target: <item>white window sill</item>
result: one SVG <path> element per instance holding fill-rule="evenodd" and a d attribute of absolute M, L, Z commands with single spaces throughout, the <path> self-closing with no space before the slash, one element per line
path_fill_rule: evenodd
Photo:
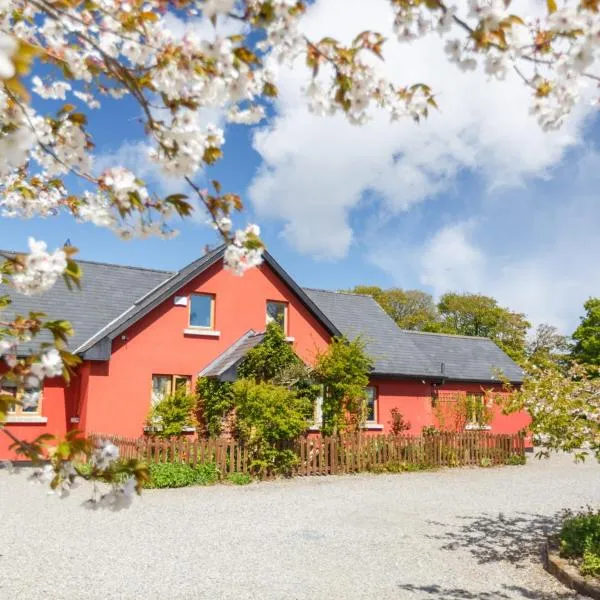
<path fill-rule="evenodd" d="M 48 422 L 48 418 L 43 416 L 37 415 L 8 415 L 5 423 L 11 424 L 24 423 L 44 424 Z"/>
<path fill-rule="evenodd" d="M 313 425 L 308 427 L 308 431 L 311 432 L 320 432 L 321 428 L 320 425 Z"/>
<path fill-rule="evenodd" d="M 362 429 L 371 430 L 383 430 L 384 426 L 382 424 L 374 423 L 364 423 L 366 424 L 362 425 Z"/>
<path fill-rule="evenodd" d="M 204 329 L 187 328 L 182 332 L 186 335 L 204 337 L 218 337 L 221 335 L 220 331 Z"/>
<path fill-rule="evenodd" d="M 291 336 L 286 336 L 285 341 L 288 342 L 292 343 L 295 342 L 295 337 Z"/>
<path fill-rule="evenodd" d="M 465 430 L 470 431 L 487 431 L 492 429 L 493 428 L 489 425 L 482 425 L 470 424 L 465 426 Z"/>

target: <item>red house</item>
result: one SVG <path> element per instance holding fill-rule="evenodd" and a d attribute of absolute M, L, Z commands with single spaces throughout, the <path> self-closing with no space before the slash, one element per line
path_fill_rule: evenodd
<path fill-rule="evenodd" d="M 522 381 L 522 370 L 489 339 L 402 331 L 370 296 L 300 288 L 268 252 L 262 265 L 239 278 L 223 268 L 223 246 L 174 273 L 94 262 L 80 261 L 83 272 L 82 289 L 70 291 L 60 282 L 42 297 L 25 297 L 0 286 L 0 295 L 7 293 L 13 297 L 12 312 L 25 315 L 29 310 L 42 310 L 51 318 L 69 318 L 75 329 L 70 348 L 83 359 L 69 386 L 59 378 L 45 381 L 37 407 L 27 410 L 17 407 L 8 417 L 6 427 L 21 439 L 30 439 L 44 432 L 60 435 L 71 429 L 136 437 L 142 435 L 151 402 L 169 392 L 180 381 L 192 382 L 201 373 L 225 378 L 234 376 L 235 368 L 247 348 L 259 342 L 267 321 L 278 320 L 298 355 L 309 364 L 333 336 L 362 337 L 374 364 L 369 391 L 369 430 L 389 432 L 392 408 L 397 408 L 411 424 L 413 433 L 420 433 L 424 425 L 436 425 L 434 403 L 457 394 L 474 394 L 486 402 L 486 390 L 502 390 L 496 374 L 500 369 L 514 384 Z M 496 406 L 490 426 L 492 432 L 513 433 L 527 426 L 527 414 L 502 415 Z M 0 459 L 10 456 L 8 436 L 0 436 Z M 16 394 L 23 392 L 3 382 L 4 391 Z M 25 343 L 19 350 L 23 355 L 31 351 Z"/>

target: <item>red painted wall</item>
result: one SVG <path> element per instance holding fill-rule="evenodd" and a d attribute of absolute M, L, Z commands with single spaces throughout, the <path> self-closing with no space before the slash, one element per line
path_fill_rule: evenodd
<path fill-rule="evenodd" d="M 47 418 L 47 423 L 10 423 L 10 416 L 5 428 L 22 441 L 30 441 L 42 434 L 49 433 L 61 437 L 66 433 L 68 426 L 68 420 L 67 407 L 73 402 L 77 392 L 77 378 L 72 379 L 70 386 L 65 386 L 62 378 L 55 378 L 44 381 L 42 401 L 42 416 Z M 22 455 L 18 456 L 8 449 L 13 441 L 5 434 L 0 431 L 0 459 L 14 459 L 25 460 Z"/>
<path fill-rule="evenodd" d="M 184 335 L 184 329 L 188 326 L 189 306 L 175 306 L 172 296 L 124 333 L 127 339 L 113 341 L 113 353 L 109 363 L 91 363 L 83 419 L 87 432 L 107 432 L 127 436 L 140 436 L 150 406 L 152 374 L 174 374 L 191 376 L 194 381 L 198 372 L 250 329 L 261 332 L 266 327 L 266 300 L 288 301 L 288 335 L 294 337 L 294 349 L 306 362 L 312 362 L 317 351 L 325 348 L 330 337 L 327 332 L 267 265 L 249 271 L 242 277 L 235 276 L 216 264 L 173 295 L 184 296 L 197 292 L 215 294 L 215 330 L 220 331 L 219 338 Z"/>
<path fill-rule="evenodd" d="M 396 407 L 407 421 L 411 423 L 411 428 L 407 433 L 416 435 L 420 434 L 424 426 L 434 426 L 438 425 L 432 401 L 432 387 L 430 383 L 425 383 L 421 380 L 397 380 L 375 379 L 371 383 L 376 386 L 378 391 L 378 422 L 384 426 L 384 433 L 391 432 L 391 410 Z M 530 422 L 530 417 L 525 411 L 504 416 L 500 404 L 494 403 L 490 432 L 495 433 L 515 433 L 527 427 Z M 447 382 L 442 386 L 438 386 L 439 399 L 451 398 L 457 393 L 474 393 L 492 391 L 497 396 L 503 396 L 501 384 L 486 384 L 459 382 Z"/>

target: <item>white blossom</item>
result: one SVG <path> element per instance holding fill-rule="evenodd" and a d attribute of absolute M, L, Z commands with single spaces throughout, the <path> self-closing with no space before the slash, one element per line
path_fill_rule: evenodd
<path fill-rule="evenodd" d="M 33 295 L 43 293 L 52 287 L 55 283 L 58 277 L 62 275 L 67 266 L 66 254 L 63 250 L 58 249 L 51 253 L 46 252 L 47 247 L 45 242 L 36 240 L 30 236 L 29 243 L 30 252 L 24 257 L 24 267 L 12 276 L 12 282 L 16 290 L 20 293 L 27 295 Z"/>
<path fill-rule="evenodd" d="M 15 75 L 15 69 L 12 58 L 17 48 L 17 42 L 14 37 L 4 32 L 0 32 L 0 79 L 9 79 Z"/>

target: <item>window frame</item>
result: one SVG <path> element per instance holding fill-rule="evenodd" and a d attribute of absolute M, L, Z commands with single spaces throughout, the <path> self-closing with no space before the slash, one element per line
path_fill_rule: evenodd
<path fill-rule="evenodd" d="M 179 374 L 159 373 L 151 373 L 151 379 L 150 402 L 151 406 L 155 406 L 155 405 L 162 400 L 158 400 L 156 403 L 153 401 L 154 383 L 154 378 L 170 378 L 170 383 L 169 390 L 166 394 L 166 396 L 173 394 L 176 389 L 176 383 L 177 379 L 186 379 L 186 389 L 189 393 L 191 389 L 191 384 L 192 376 L 190 375 Z"/>
<path fill-rule="evenodd" d="M 491 409 L 493 405 L 493 402 L 484 391 L 479 392 L 465 392 L 465 401 L 470 397 L 477 397 L 483 409 Z M 474 431 L 491 430 L 491 425 L 488 423 L 483 424 L 476 420 L 469 420 L 468 417 L 472 415 L 466 415 L 465 431 Z M 477 410 L 474 415 L 477 419 Z"/>
<path fill-rule="evenodd" d="M 190 294 L 189 299 L 188 322 L 188 327 L 195 330 L 214 331 L 215 329 L 215 316 L 216 294 L 199 292 Z M 191 323 L 192 311 L 192 301 L 194 296 L 199 296 L 208 297 L 210 300 L 210 322 L 209 326 L 198 325 L 194 325 Z"/>
<path fill-rule="evenodd" d="M 379 410 L 379 400 L 378 385 L 369 385 L 365 387 L 365 390 L 369 389 L 373 389 L 373 414 L 374 418 L 373 420 L 367 419 L 365 420 L 365 424 L 370 425 L 374 424 L 378 424 Z M 365 400 L 367 409 L 368 407 L 368 396 Z"/>
<path fill-rule="evenodd" d="M 40 385 L 39 392 L 39 398 L 36 410 L 34 411 L 28 411 L 24 410 L 22 405 L 14 403 L 12 411 L 9 409 L 6 414 L 7 418 L 16 417 L 22 418 L 23 417 L 42 417 L 43 387 Z M 10 385 L 7 390 L 6 384 L 2 385 L 0 382 L 0 393 L 11 394 L 17 401 L 21 401 L 22 397 L 25 392 L 25 386 L 21 385 Z M 11 393 L 10 389 L 15 390 Z"/>
<path fill-rule="evenodd" d="M 284 318 L 283 329 L 284 335 L 288 336 L 288 322 L 289 302 L 283 300 L 279 300 L 267 299 L 265 306 L 265 322 L 267 326 L 272 322 L 278 322 L 276 321 L 269 321 L 269 315 L 268 308 L 269 304 L 274 304 L 283 305 L 284 309 Z"/>

